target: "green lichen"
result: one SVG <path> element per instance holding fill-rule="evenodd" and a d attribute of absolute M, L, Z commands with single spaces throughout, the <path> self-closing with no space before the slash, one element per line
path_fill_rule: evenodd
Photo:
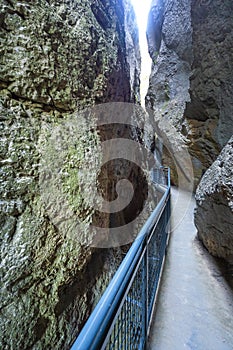
<path fill-rule="evenodd" d="M 77 139 L 74 146 L 68 148 L 64 163 L 64 167 L 62 169 L 63 176 L 62 181 L 62 186 L 65 193 L 67 194 L 69 203 L 70 203 L 72 209 L 77 215 L 80 219 L 84 220 L 94 212 L 94 208 L 91 208 L 89 203 L 87 202 L 86 191 L 86 187 L 91 185 L 91 187 L 95 186 L 96 182 L 96 178 L 98 174 L 98 170 L 96 167 L 95 158 L 95 154 L 98 158 L 97 151 L 97 140 L 95 135 L 92 132 L 88 131 L 81 135 L 77 135 Z M 91 163 L 87 162 L 88 158 L 90 158 Z M 92 154 L 94 156 L 91 158 L 88 156 Z M 96 177 L 92 175 L 94 170 Z M 91 179 L 94 183 L 88 183 Z M 89 194 L 88 198 L 90 198 L 90 192 Z"/>
<path fill-rule="evenodd" d="M 109 21 L 108 30 L 102 28 L 92 10 L 90 0 L 59 0 L 55 1 L 37 0 L 30 2 L 26 0 L 12 0 L 2 4 L 2 39 L 0 44 L 1 58 L 1 106 L 0 171 L 0 193 L 2 200 L 0 204 L 1 244 L 1 292 L 0 349 L 69 349 L 81 325 L 106 285 L 113 268 L 108 264 L 106 269 L 102 270 L 103 262 L 89 265 L 93 255 L 91 226 L 93 213 L 97 205 L 96 198 L 96 184 L 101 162 L 99 139 L 92 116 L 73 112 L 93 105 L 97 102 L 106 102 L 111 91 L 111 99 L 118 98 L 116 91 L 120 90 L 125 101 L 128 92 L 122 91 L 122 86 L 128 79 L 123 49 L 124 29 L 123 18 L 118 13 L 119 2 L 109 0 L 99 4 Z M 113 71 L 125 72 L 122 80 L 110 79 Z M 88 278 L 94 264 L 95 274 Z"/>
<path fill-rule="evenodd" d="M 96 208 L 97 178 L 100 170 L 101 158 L 100 143 L 99 138 L 92 120 L 86 120 L 83 116 L 83 112 L 78 112 L 78 120 L 76 114 L 69 116 L 65 119 L 52 125 L 50 124 L 44 124 L 39 143 L 41 150 L 41 162 L 40 189 L 42 198 L 49 217 L 56 226 L 67 234 L 71 236 L 77 235 L 77 226 L 81 225 L 82 229 L 82 233 L 79 237 L 80 242 L 86 241 L 89 231 L 88 227 L 92 222 L 92 216 Z"/>

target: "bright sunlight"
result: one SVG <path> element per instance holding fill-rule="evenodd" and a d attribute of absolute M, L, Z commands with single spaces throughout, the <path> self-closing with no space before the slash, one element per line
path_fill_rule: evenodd
<path fill-rule="evenodd" d="M 148 82 L 150 74 L 151 68 L 151 60 L 148 51 L 146 36 L 146 31 L 148 16 L 149 11 L 151 3 L 151 0 L 131 0 L 131 2 L 134 8 L 137 20 L 139 32 L 139 37 L 141 56 L 142 60 L 141 69 L 141 96 L 142 106 L 144 106 L 145 102 L 145 96 L 147 92 L 148 86 Z"/>

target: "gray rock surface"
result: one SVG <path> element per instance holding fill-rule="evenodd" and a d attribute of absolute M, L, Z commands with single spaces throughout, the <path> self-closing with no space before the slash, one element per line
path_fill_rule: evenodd
<path fill-rule="evenodd" d="M 178 186 L 181 174 L 180 169 L 184 169 L 183 175 L 193 181 L 195 189 L 205 173 L 197 192 L 198 207 L 195 221 L 197 225 L 199 237 L 212 254 L 223 257 L 228 260 L 232 259 L 232 189 L 232 140 L 222 152 L 217 161 L 213 164 L 223 148 L 233 134 L 233 52 L 232 48 L 233 34 L 233 1 L 209 0 L 210 1 L 193 0 L 177 1 L 160 0 L 152 2 L 147 28 L 149 50 L 153 63 L 146 103 L 149 110 L 152 125 L 157 128 L 160 134 L 156 141 L 155 148 L 165 164 L 171 167 L 172 182 Z M 182 162 L 182 156 L 175 152 L 179 149 L 188 150 L 190 162 Z"/>
<path fill-rule="evenodd" d="M 148 50 L 150 55 L 152 59 L 152 60 L 156 60 L 156 58 L 159 52 L 161 44 L 162 36 L 162 26 L 164 19 L 164 7 L 163 0 L 154 0 L 151 4 L 151 8 L 148 17 L 147 31 L 146 36 L 147 34 Z"/>
<path fill-rule="evenodd" d="M 194 166 L 196 176 L 200 178 L 202 174 L 214 161 L 233 133 L 233 77 L 232 73 L 233 67 L 233 51 L 232 47 L 233 33 L 233 4 L 231 0 L 222 1 L 216 0 L 214 1 L 192 1 L 192 8 L 191 12 L 193 33 L 192 40 L 193 55 L 192 72 L 190 79 L 190 93 L 191 101 L 187 103 L 185 114 L 185 119 L 188 124 L 184 135 L 188 137 L 189 143 L 190 154 L 198 160 Z"/>
<path fill-rule="evenodd" d="M 101 1 L 84 0 L 80 1 L 66 0 L 51 1 L 39 0 L 31 1 L 1 0 L 1 70 L 0 95 L 1 103 L 0 126 L 1 130 L 0 167 L 1 285 L 0 349 L 69 349 L 84 322 L 107 284 L 119 261 L 120 250 L 97 250 L 79 242 L 88 238 L 85 227 L 77 232 L 79 239 L 66 233 L 61 233 L 48 214 L 49 206 L 41 196 L 41 187 L 43 183 L 42 161 L 47 160 L 52 167 L 52 162 L 58 160 L 62 150 L 58 147 L 57 152 L 42 156 L 43 146 L 49 139 L 49 133 L 60 126 L 78 110 L 99 103 L 113 101 L 133 102 L 139 99 L 139 51 L 134 17 L 128 1 L 105 0 Z M 67 150 L 66 164 L 61 163 L 61 171 L 70 176 L 64 180 L 64 186 L 69 202 L 76 214 L 91 220 L 93 212 L 86 206 L 84 195 L 89 190 L 91 178 L 85 178 L 85 186 L 82 190 L 74 174 L 80 164 L 84 162 L 94 171 L 97 160 L 94 156 L 90 159 L 90 151 L 100 140 L 94 132 L 83 134 L 80 121 L 80 128 L 76 128 L 77 134 L 76 154 L 72 148 Z M 61 193 L 56 192 L 59 201 Z M 51 186 L 50 195 L 54 194 Z M 56 146 L 60 146 L 56 138 Z"/>
<path fill-rule="evenodd" d="M 179 135 L 174 137 L 173 144 L 183 143 L 183 147 L 188 147 L 194 171 L 194 181 L 196 186 L 205 170 L 211 165 L 229 139 L 233 132 L 233 107 L 232 103 L 233 83 L 232 71 L 233 67 L 233 53 L 231 44 L 233 39 L 233 4 L 231 0 L 223 1 L 218 0 L 212 1 L 165 1 L 157 1 L 157 15 L 155 23 L 151 20 L 154 12 L 153 3 L 148 24 L 149 51 L 153 60 L 153 65 L 148 92 L 146 100 L 147 107 L 155 111 L 152 120 L 165 120 L 173 124 Z M 172 181 L 177 184 L 176 171 L 172 155 L 165 151 L 164 161 L 172 167 Z M 154 35 L 154 47 L 152 43 L 151 35 Z M 163 11 L 158 6 L 163 3 Z M 161 44 L 157 38 L 161 38 Z"/>
<path fill-rule="evenodd" d="M 197 189 L 196 195 L 197 207 L 195 215 L 195 223 L 198 229 L 198 236 L 210 252 L 212 254 L 233 263 L 233 191 L 233 137 L 232 137 L 220 154 L 217 159 L 205 173 Z"/>
<path fill-rule="evenodd" d="M 165 147 L 161 153 L 161 157 L 166 165 L 170 166 L 172 179 L 173 183 L 178 184 L 178 174 L 181 170 L 185 173 L 182 176 L 189 178 L 193 177 L 190 173 L 192 167 L 188 160 L 186 162 L 181 154 L 187 152 L 187 138 L 182 134 L 183 122 L 183 117 L 186 106 L 186 102 L 190 100 L 189 92 L 192 55 L 192 35 L 191 18 L 190 14 L 191 10 L 191 5 L 189 0 L 181 1 L 176 0 L 171 2 L 165 0 L 153 3 L 147 29 L 147 33 L 150 54 L 152 58 L 152 69 L 146 101 L 146 106 L 151 117 L 150 120 L 155 129 L 159 129 L 159 134 L 163 135 L 163 142 Z M 157 138 L 156 145 L 156 149 L 160 149 L 161 138 Z M 175 153 L 179 150 L 181 155 Z M 171 130 L 168 133 L 167 129 Z"/>
<path fill-rule="evenodd" d="M 198 229 L 198 236 L 209 251 L 213 255 L 224 259 L 233 265 L 233 181 L 233 135 L 228 143 L 223 149 L 217 159 L 205 173 L 197 189 L 196 195 L 197 207 L 195 214 L 195 223 Z"/>

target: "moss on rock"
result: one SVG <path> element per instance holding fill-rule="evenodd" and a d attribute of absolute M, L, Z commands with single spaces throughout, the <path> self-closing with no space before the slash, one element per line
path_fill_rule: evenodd
<path fill-rule="evenodd" d="M 76 114 L 75 134 L 64 144 L 54 143 L 58 150 L 52 147 L 54 132 L 67 125 L 66 121 L 74 117 L 74 112 L 95 104 L 110 101 L 134 101 L 138 82 L 132 83 L 126 50 L 124 22 L 126 18 L 123 1 L 66 0 L 50 1 L 2 0 L 1 5 L 1 37 L 0 128 L 1 132 L 0 145 L 0 178 L 1 272 L 1 324 L 0 347 L 4 349 L 69 349 L 112 274 L 118 262 L 112 251 L 100 250 L 96 253 L 89 245 L 91 237 L 87 227 L 92 218 L 91 204 L 95 201 L 90 185 L 94 183 L 94 175 L 87 178 L 86 173 L 79 171 L 87 166 L 95 171 L 99 164 L 98 158 L 92 150 L 98 148 L 98 134 L 91 131 L 84 133 L 81 118 Z M 59 217 L 61 205 L 67 200 L 67 218 Z M 59 176 L 52 177 L 58 183 L 48 182 L 50 172 L 60 170 Z M 49 206 L 56 196 L 55 205 Z M 135 86 L 134 92 L 130 85 Z"/>

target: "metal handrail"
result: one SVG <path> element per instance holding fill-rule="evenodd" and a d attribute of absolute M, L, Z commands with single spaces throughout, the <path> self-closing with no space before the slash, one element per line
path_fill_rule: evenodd
<path fill-rule="evenodd" d="M 134 277 L 139 270 L 139 267 L 142 263 L 142 259 L 144 259 L 148 244 L 153 234 L 166 207 L 168 212 L 166 223 L 166 226 L 170 215 L 170 170 L 166 168 L 167 170 L 167 186 L 161 199 L 156 207 L 142 228 L 138 236 L 132 245 L 115 274 L 97 305 L 84 326 L 78 337 L 70 350 L 97 350 L 106 348 L 110 335 L 122 306 L 126 299 L 128 291 L 131 287 L 134 280 Z M 151 317 L 153 315 L 147 315 L 148 310 L 145 310 L 145 313 L 143 322 L 145 322 L 144 339 L 142 339 L 142 349 L 144 348 L 150 325 Z M 156 282 L 158 286 L 164 259 L 165 249 L 163 246 L 163 252 L 162 257 L 158 260 L 160 263 L 158 277 Z M 154 307 L 155 300 L 152 300 L 151 313 Z M 154 293 L 154 298 L 156 297 L 157 291 L 157 286 Z M 165 245 L 166 247 L 167 237 L 165 237 Z M 148 299 L 144 302 L 148 305 Z M 149 293 L 145 289 L 145 294 Z M 148 281 L 148 276 L 145 277 Z"/>

